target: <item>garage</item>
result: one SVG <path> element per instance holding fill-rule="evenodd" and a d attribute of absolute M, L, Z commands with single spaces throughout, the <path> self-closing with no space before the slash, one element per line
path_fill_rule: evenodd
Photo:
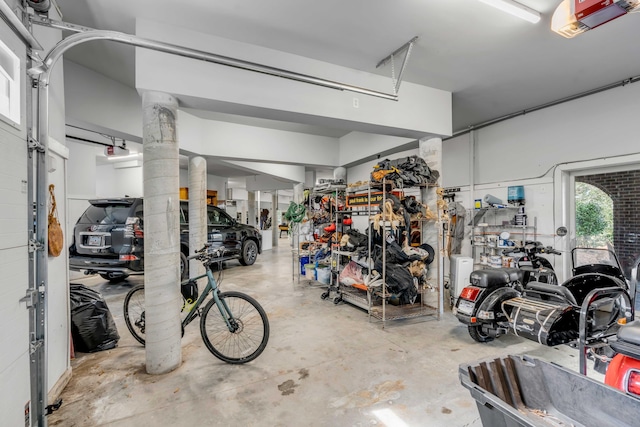
<path fill-rule="evenodd" d="M 2 270 L 0 408 L 7 425 L 192 425 L 383 425 L 387 426 L 576 425 L 635 425 L 640 409 L 633 362 L 640 365 L 633 323 L 640 248 L 635 210 L 640 174 L 634 114 L 640 103 L 640 61 L 633 42 L 637 37 L 639 2 L 471 0 L 451 2 L 235 2 L 73 2 L 69 0 L 0 0 L 1 159 L 0 246 Z"/>

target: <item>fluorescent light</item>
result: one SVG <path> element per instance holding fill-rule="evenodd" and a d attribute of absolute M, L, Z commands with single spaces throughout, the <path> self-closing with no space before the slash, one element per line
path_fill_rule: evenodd
<path fill-rule="evenodd" d="M 536 23 L 540 21 L 541 18 L 540 13 L 515 1 L 511 0 L 479 0 L 482 2 L 492 6 L 500 10 L 525 20 L 532 23 Z"/>
<path fill-rule="evenodd" d="M 133 154 L 124 155 L 106 156 L 107 160 L 120 160 L 133 158 L 137 158 L 142 156 L 142 153 L 131 153 Z"/>

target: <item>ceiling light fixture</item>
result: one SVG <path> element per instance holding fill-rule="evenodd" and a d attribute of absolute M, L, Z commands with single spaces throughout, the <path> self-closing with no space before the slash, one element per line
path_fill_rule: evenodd
<path fill-rule="evenodd" d="M 492 6 L 502 11 L 503 11 L 532 23 L 536 23 L 540 21 L 541 17 L 540 13 L 534 10 L 515 1 L 511 0 L 479 0 L 482 2 Z"/>

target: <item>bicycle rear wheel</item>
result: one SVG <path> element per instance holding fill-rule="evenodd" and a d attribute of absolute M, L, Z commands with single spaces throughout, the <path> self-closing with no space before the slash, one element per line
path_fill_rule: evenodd
<path fill-rule="evenodd" d="M 144 345 L 145 343 L 145 294 L 143 285 L 138 285 L 131 289 L 127 294 L 124 300 L 124 315 L 126 326 L 137 341 Z"/>
<path fill-rule="evenodd" d="M 258 357 L 266 347 L 269 336 L 269 323 L 265 311 L 255 299 L 243 293 L 230 291 L 219 294 L 219 298 L 226 303 L 232 317 L 231 322 L 233 326 L 237 328 L 234 332 L 230 331 L 214 300 L 209 301 L 203 311 L 200 324 L 201 334 L 204 342 L 209 351 L 218 358 L 230 364 L 241 364 L 249 362 Z"/>

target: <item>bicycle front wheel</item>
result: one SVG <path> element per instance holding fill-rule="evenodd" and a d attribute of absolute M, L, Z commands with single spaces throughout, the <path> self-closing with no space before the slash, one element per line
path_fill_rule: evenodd
<path fill-rule="evenodd" d="M 231 291 L 219 294 L 220 300 L 225 302 L 229 309 L 232 325 L 235 330 L 230 331 L 218 307 L 212 298 L 203 310 L 200 324 L 201 334 L 205 345 L 214 356 L 228 363 L 235 364 L 241 364 L 249 362 L 258 357 L 266 347 L 269 336 L 269 325 L 267 316 L 264 310 L 256 300 L 246 294 Z"/>
<path fill-rule="evenodd" d="M 124 300 L 124 307 L 123 309 L 126 326 L 137 341 L 144 345 L 145 343 L 145 293 L 143 285 L 138 285 L 131 289 L 127 294 Z"/>

